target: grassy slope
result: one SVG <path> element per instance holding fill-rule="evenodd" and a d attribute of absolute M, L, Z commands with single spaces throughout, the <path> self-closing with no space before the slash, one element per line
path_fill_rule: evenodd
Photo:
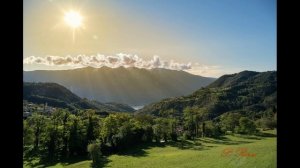
<path fill-rule="evenodd" d="M 105 167 L 121 168 L 125 167 L 136 168 L 154 168 L 158 167 L 165 168 L 197 168 L 201 167 L 220 168 L 218 167 L 227 168 L 233 168 L 237 167 L 250 168 L 276 168 L 276 137 L 258 137 L 254 136 L 248 137 L 226 136 L 222 139 L 216 139 L 208 138 L 200 139 L 194 142 L 190 141 L 185 142 L 184 149 L 179 149 L 180 143 L 168 143 L 168 145 L 162 146 L 141 146 L 133 149 L 123 154 L 109 156 L 104 162 Z M 66 168 L 89 168 L 91 161 L 82 161 L 77 163 L 67 165 Z M 240 156 L 237 151 L 240 148 L 247 148 L 248 153 L 255 153 L 257 156 L 250 157 Z M 225 149 L 233 149 L 234 153 L 227 156 L 222 156 L 223 150 Z M 61 163 L 60 163 L 52 167 L 63 167 Z"/>

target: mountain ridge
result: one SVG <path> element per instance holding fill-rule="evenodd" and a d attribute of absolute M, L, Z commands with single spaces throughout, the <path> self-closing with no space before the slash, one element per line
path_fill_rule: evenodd
<path fill-rule="evenodd" d="M 137 111 L 136 114 L 150 114 L 158 116 L 163 115 L 164 112 L 169 110 L 174 109 L 178 115 L 182 115 L 183 108 L 195 106 L 208 109 L 211 117 L 216 117 L 224 113 L 232 111 L 240 111 L 254 117 L 262 116 L 260 115 L 277 109 L 277 72 L 275 71 L 260 72 L 248 71 L 241 71 L 243 72 L 222 76 L 206 87 L 199 89 L 187 96 L 164 99 L 158 102 L 150 104 Z"/>
<path fill-rule="evenodd" d="M 148 104 L 165 98 L 186 95 L 191 93 L 201 87 L 206 86 L 216 79 L 213 78 L 197 76 L 184 71 L 170 70 L 161 68 L 149 69 L 145 69 L 133 67 L 128 68 L 122 67 L 115 68 L 103 67 L 100 68 L 87 67 L 81 68 L 69 70 L 51 70 L 23 71 L 24 81 L 29 82 L 53 82 L 64 86 L 81 97 L 85 97 L 89 99 L 94 99 L 101 102 L 118 102 L 131 105 L 132 106 L 136 106 Z"/>
<path fill-rule="evenodd" d="M 51 106 L 56 107 L 63 108 L 67 108 L 71 110 L 82 109 L 94 109 L 99 111 L 110 112 L 134 112 L 135 110 L 129 106 L 124 104 L 114 103 L 103 103 L 96 101 L 92 101 L 85 98 L 81 98 L 63 86 L 56 83 L 44 83 L 38 82 L 40 83 L 23 82 L 23 100 L 26 100 L 30 102 L 38 104 L 42 104 L 46 103 Z"/>

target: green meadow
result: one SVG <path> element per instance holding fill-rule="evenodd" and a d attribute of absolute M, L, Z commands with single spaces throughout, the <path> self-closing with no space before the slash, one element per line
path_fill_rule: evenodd
<path fill-rule="evenodd" d="M 219 139 L 209 138 L 199 138 L 194 140 L 188 140 L 184 142 L 170 142 L 157 144 L 155 143 L 137 146 L 125 152 L 108 156 L 103 158 L 100 167 L 122 168 L 126 167 L 131 168 L 195 168 L 203 167 L 216 168 L 237 168 L 241 167 L 246 168 L 276 168 L 276 135 L 275 131 L 266 131 L 260 136 L 226 135 Z M 83 159 L 75 161 L 65 162 L 49 164 L 45 165 L 38 162 L 38 159 L 33 159 L 31 160 L 24 160 L 24 167 L 53 167 L 57 168 L 61 167 L 72 168 L 87 168 L 91 166 L 91 161 L 86 159 L 84 161 Z"/>

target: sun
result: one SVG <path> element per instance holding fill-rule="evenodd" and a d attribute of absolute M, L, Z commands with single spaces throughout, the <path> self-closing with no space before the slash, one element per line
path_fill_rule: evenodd
<path fill-rule="evenodd" d="M 83 19 L 80 13 L 76 11 L 71 10 L 71 11 L 66 12 L 64 16 L 64 20 L 67 25 L 75 29 L 80 27 L 82 25 L 82 21 Z"/>

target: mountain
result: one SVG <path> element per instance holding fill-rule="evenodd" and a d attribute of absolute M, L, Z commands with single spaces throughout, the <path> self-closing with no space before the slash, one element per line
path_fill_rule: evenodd
<path fill-rule="evenodd" d="M 67 108 L 71 110 L 80 109 L 94 109 L 98 111 L 113 112 L 131 112 L 136 111 L 129 106 L 124 104 L 110 103 L 101 103 L 97 101 L 91 101 L 87 99 L 83 99 L 76 95 L 66 88 L 58 84 L 54 83 L 35 83 L 23 82 L 23 99 L 33 103 L 39 104 L 43 104 L 47 102 L 48 105 L 55 107 L 63 108 Z"/>
<path fill-rule="evenodd" d="M 148 105 L 136 112 L 138 114 L 150 114 L 158 116 L 164 115 L 168 110 L 173 109 L 176 113 L 176 115 L 182 115 L 183 109 L 189 106 L 196 106 L 208 109 L 210 117 L 213 118 L 230 111 L 238 111 L 252 117 L 260 117 L 269 113 L 273 113 L 277 111 L 277 72 L 275 71 L 262 72 L 242 71 L 242 72 L 234 74 L 222 76 L 206 87 L 198 90 L 189 96 L 185 96 L 165 99 L 159 102 Z"/>
<path fill-rule="evenodd" d="M 82 68 L 70 70 L 54 70 L 50 71 L 46 70 L 28 71 L 23 72 L 24 81 L 29 82 L 53 82 L 64 86 L 80 97 L 84 97 L 102 102 L 117 102 L 131 105 L 132 106 L 138 106 L 147 104 L 158 101 L 164 98 L 187 95 L 190 94 L 199 88 L 206 86 L 214 81 L 214 78 L 203 77 L 195 75 L 193 75 L 183 71 L 170 70 L 164 69 L 150 69 L 128 68 L 121 67 L 117 68 L 113 68 L 103 67 L 99 68 L 85 67 L 87 68 Z"/>
<path fill-rule="evenodd" d="M 208 86 L 211 87 L 226 87 L 238 85 L 242 82 L 247 81 L 247 79 L 251 78 L 251 77 L 256 75 L 260 73 L 259 72 L 249 71 L 243 71 L 241 72 L 236 74 L 224 75 L 219 78 Z"/>

